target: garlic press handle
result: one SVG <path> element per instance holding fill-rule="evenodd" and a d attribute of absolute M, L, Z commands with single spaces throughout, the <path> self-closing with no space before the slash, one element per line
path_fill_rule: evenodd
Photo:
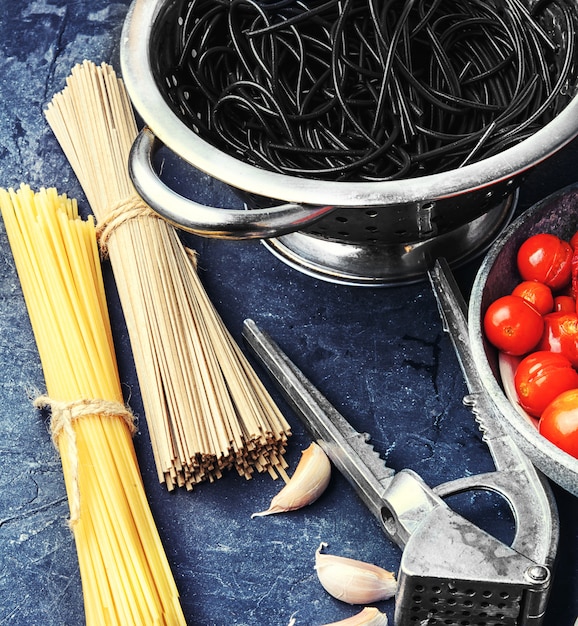
<path fill-rule="evenodd" d="M 551 487 L 509 435 L 504 426 L 498 411 L 485 389 L 471 351 L 465 301 L 446 260 L 440 257 L 429 271 L 429 278 L 438 306 L 445 331 L 449 334 L 470 393 L 463 400 L 471 409 L 494 461 L 497 471 L 482 475 L 463 478 L 435 487 L 434 491 L 442 497 L 474 489 L 484 489 L 498 493 L 506 499 L 512 511 L 516 525 L 516 532 L 512 547 L 536 562 L 551 566 L 555 559 L 559 536 L 559 522 L 557 509 Z"/>
<path fill-rule="evenodd" d="M 243 330 L 244 339 L 276 383 L 313 437 L 356 490 L 368 508 L 382 524 L 383 529 L 403 550 L 399 574 L 395 621 L 396 626 L 412 626 L 432 623 L 429 618 L 443 608 L 446 624 L 459 624 L 458 616 L 467 614 L 476 617 L 477 621 L 467 623 L 495 624 L 485 618 L 494 618 L 505 626 L 540 626 L 551 585 L 549 568 L 504 544 L 455 512 L 410 469 L 395 473 L 387 467 L 368 443 L 368 437 L 356 431 L 321 394 L 267 334 L 259 330 L 253 320 L 245 320 Z"/>
<path fill-rule="evenodd" d="M 161 148 L 162 143 L 149 128 L 145 127 L 139 134 L 133 144 L 129 157 L 129 174 L 138 193 L 153 210 L 178 228 L 197 235 L 223 239 L 246 239 L 275 237 L 301 229 L 334 210 L 333 206 L 307 206 L 299 204 L 285 204 L 274 207 L 247 210 L 210 207 L 184 197 L 169 188 L 156 173 L 153 164 L 154 153 Z"/>

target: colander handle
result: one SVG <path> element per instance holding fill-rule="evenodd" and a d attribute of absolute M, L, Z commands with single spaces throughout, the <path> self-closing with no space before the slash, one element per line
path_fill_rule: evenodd
<path fill-rule="evenodd" d="M 240 239 L 271 238 L 298 230 L 316 221 L 334 209 L 332 206 L 308 206 L 297 204 L 285 204 L 274 207 L 248 210 L 219 208 L 203 205 L 182 196 L 171 189 L 160 179 L 153 166 L 153 158 L 156 151 L 161 147 L 162 143 L 149 128 L 145 127 L 140 132 L 134 142 L 129 157 L 129 173 L 137 192 L 154 211 L 181 229 L 202 236 L 224 239 Z"/>

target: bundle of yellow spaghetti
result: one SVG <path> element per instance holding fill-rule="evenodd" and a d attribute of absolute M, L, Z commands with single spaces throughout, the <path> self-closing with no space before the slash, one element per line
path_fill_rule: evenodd
<path fill-rule="evenodd" d="M 123 84 L 110 66 L 84 62 L 73 69 L 62 92 L 56 94 L 46 109 L 46 117 L 81 184 L 99 224 L 101 251 L 106 250 L 109 256 L 128 330 L 159 479 L 171 489 L 176 485 L 192 488 L 198 482 L 218 478 L 224 469 L 234 468 L 242 475 L 250 477 L 253 471 L 267 471 L 275 478 L 279 473 L 286 479 L 284 453 L 290 429 L 227 331 L 204 290 L 195 267 L 174 228 L 157 216 L 137 195 L 128 174 L 128 155 L 137 133 L 135 118 Z"/>
<path fill-rule="evenodd" d="M 43 189 L 36 193 L 23 184 L 18 191 L 0 189 L 0 206 L 38 348 L 46 383 L 47 395 L 37 399 L 37 405 L 51 408 L 51 432 L 61 457 L 81 575 L 87 624 L 96 626 L 111 625 L 185 625 L 175 584 L 145 495 L 132 441 L 133 418 L 123 403 L 104 290 L 94 219 L 79 219 L 76 202 L 52 189 Z"/>

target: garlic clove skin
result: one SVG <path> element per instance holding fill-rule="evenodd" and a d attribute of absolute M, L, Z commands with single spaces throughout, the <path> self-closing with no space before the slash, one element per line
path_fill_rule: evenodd
<path fill-rule="evenodd" d="M 349 618 L 336 622 L 332 622 L 323 626 L 388 626 L 388 619 L 386 614 L 382 613 L 375 607 L 365 607 L 361 612 Z"/>
<path fill-rule="evenodd" d="M 327 592 L 337 599 L 350 604 L 369 604 L 390 598 L 395 595 L 397 588 L 397 583 L 393 573 L 375 565 L 349 558 L 325 554 L 321 551 L 328 545 L 322 542 L 316 552 L 315 567 L 320 582 Z"/>
<path fill-rule="evenodd" d="M 312 443 L 303 453 L 292 477 L 282 490 L 272 499 L 269 508 L 265 511 L 252 514 L 251 518 L 295 510 L 310 504 L 319 498 L 328 486 L 331 475 L 331 464 L 329 458 L 318 444 Z"/>

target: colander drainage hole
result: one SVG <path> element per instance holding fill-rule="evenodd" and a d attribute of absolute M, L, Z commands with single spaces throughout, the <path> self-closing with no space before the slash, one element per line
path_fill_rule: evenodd
<path fill-rule="evenodd" d="M 410 621 L 420 626 L 421 626 L 425 623 L 429 626 L 501 626 L 501 623 L 482 621 L 463 619 L 457 622 L 455 618 L 452 619 L 448 618 L 444 619 L 436 617 L 434 613 L 430 613 L 427 618 L 425 618 L 418 616 L 413 616 Z M 498 616 L 497 619 L 501 619 Z"/>

